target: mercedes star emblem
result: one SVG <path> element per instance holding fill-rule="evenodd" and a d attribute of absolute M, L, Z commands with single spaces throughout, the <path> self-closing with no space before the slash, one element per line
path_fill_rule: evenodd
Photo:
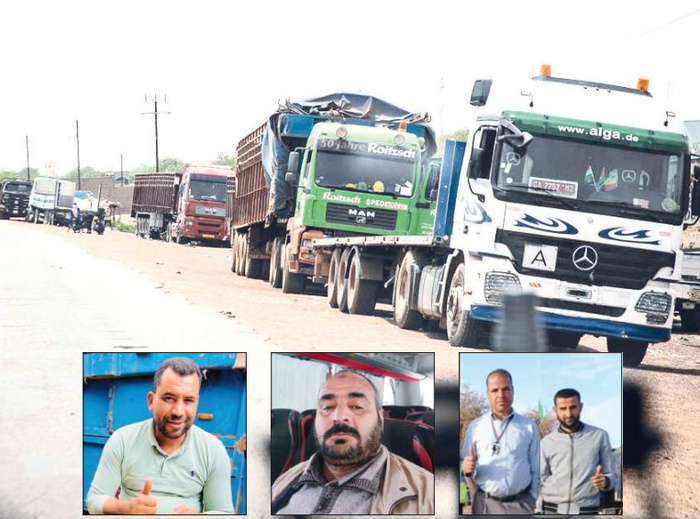
<path fill-rule="evenodd" d="M 573 263 L 575 267 L 582 271 L 590 271 L 598 264 L 598 255 L 595 249 L 587 245 L 579 246 L 573 253 L 572 256 Z"/>

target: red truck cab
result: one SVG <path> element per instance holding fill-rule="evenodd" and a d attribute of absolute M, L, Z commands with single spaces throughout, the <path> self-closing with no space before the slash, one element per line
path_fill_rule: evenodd
<path fill-rule="evenodd" d="M 181 243 L 191 240 L 201 241 L 206 240 L 228 242 L 228 234 L 226 224 L 226 211 L 227 189 L 228 184 L 233 182 L 233 172 L 229 166 L 197 166 L 187 164 L 183 173 L 177 196 L 177 215 L 175 224 L 172 229 L 173 239 Z"/>

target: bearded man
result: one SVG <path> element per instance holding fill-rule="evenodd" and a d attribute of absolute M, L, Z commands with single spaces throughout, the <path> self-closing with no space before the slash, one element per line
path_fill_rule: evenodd
<path fill-rule="evenodd" d="M 543 438 L 541 445 L 541 489 L 542 511 L 546 514 L 557 514 L 574 515 L 578 514 L 595 515 L 599 511 L 601 491 L 615 488 L 616 480 L 614 459 L 609 438 L 606 431 L 582 422 L 581 417 L 583 406 L 579 391 L 568 388 L 560 390 L 555 394 L 553 410 L 559 422 L 560 427 Z"/>
<path fill-rule="evenodd" d="M 157 514 L 166 513 L 187 514 L 207 512 L 233 513 L 231 489 L 231 466 L 224 446 L 216 437 L 193 424 L 196 415 L 202 376 L 200 369 L 192 360 L 185 358 L 171 358 L 161 364 L 155 374 L 153 390 L 147 394 L 148 408 L 153 417 L 144 421 L 122 427 L 115 431 L 105 445 L 87 497 L 89 514 Z"/>
<path fill-rule="evenodd" d="M 308 461 L 298 464 L 278 477 L 272 488 L 272 514 L 344 514 L 434 514 L 434 477 L 430 472 L 389 451 L 381 442 L 384 420 L 377 390 L 370 380 L 359 373 L 345 370 L 327 379 L 318 394 L 314 430 L 319 449 Z"/>

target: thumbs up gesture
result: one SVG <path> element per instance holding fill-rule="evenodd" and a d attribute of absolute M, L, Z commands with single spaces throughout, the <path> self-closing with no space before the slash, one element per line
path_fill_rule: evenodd
<path fill-rule="evenodd" d="M 464 458 L 463 465 L 463 471 L 466 476 L 470 476 L 475 471 L 476 467 L 477 459 L 475 451 L 474 445 L 472 444 L 469 449 L 469 454 Z"/>
<path fill-rule="evenodd" d="M 156 514 L 157 510 L 157 500 L 150 496 L 152 484 L 151 480 L 147 477 L 143 489 L 139 494 L 135 500 L 131 501 L 130 514 Z"/>
<path fill-rule="evenodd" d="M 602 473 L 602 466 L 598 465 L 596 469 L 595 474 L 591 476 L 590 481 L 593 486 L 599 490 L 604 490 L 607 485 L 607 479 Z"/>

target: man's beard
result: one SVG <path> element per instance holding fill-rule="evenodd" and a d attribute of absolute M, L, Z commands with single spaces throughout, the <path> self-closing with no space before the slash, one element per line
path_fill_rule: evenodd
<path fill-rule="evenodd" d="M 159 420 L 153 419 L 157 429 L 163 436 L 169 439 L 178 439 L 185 435 L 189 430 L 193 423 L 186 421 L 181 431 L 175 433 L 171 433 L 167 431 L 167 423 L 170 418 L 166 416 Z"/>
<path fill-rule="evenodd" d="M 326 431 L 322 441 L 319 441 L 318 434 L 314 431 L 322 456 L 329 463 L 336 466 L 359 465 L 371 459 L 377 452 L 381 446 L 382 428 L 379 419 L 364 443 L 360 435 L 359 431 L 345 424 L 336 424 Z M 335 451 L 333 447 L 326 444 L 326 440 L 335 433 L 345 433 L 353 436 L 357 439 L 357 444 L 340 452 Z"/>
<path fill-rule="evenodd" d="M 570 431 L 574 431 L 579 427 L 580 421 L 580 417 L 578 417 L 570 424 L 572 425 L 568 425 L 564 422 L 566 421 L 559 420 L 560 425 L 562 429 Z"/>

